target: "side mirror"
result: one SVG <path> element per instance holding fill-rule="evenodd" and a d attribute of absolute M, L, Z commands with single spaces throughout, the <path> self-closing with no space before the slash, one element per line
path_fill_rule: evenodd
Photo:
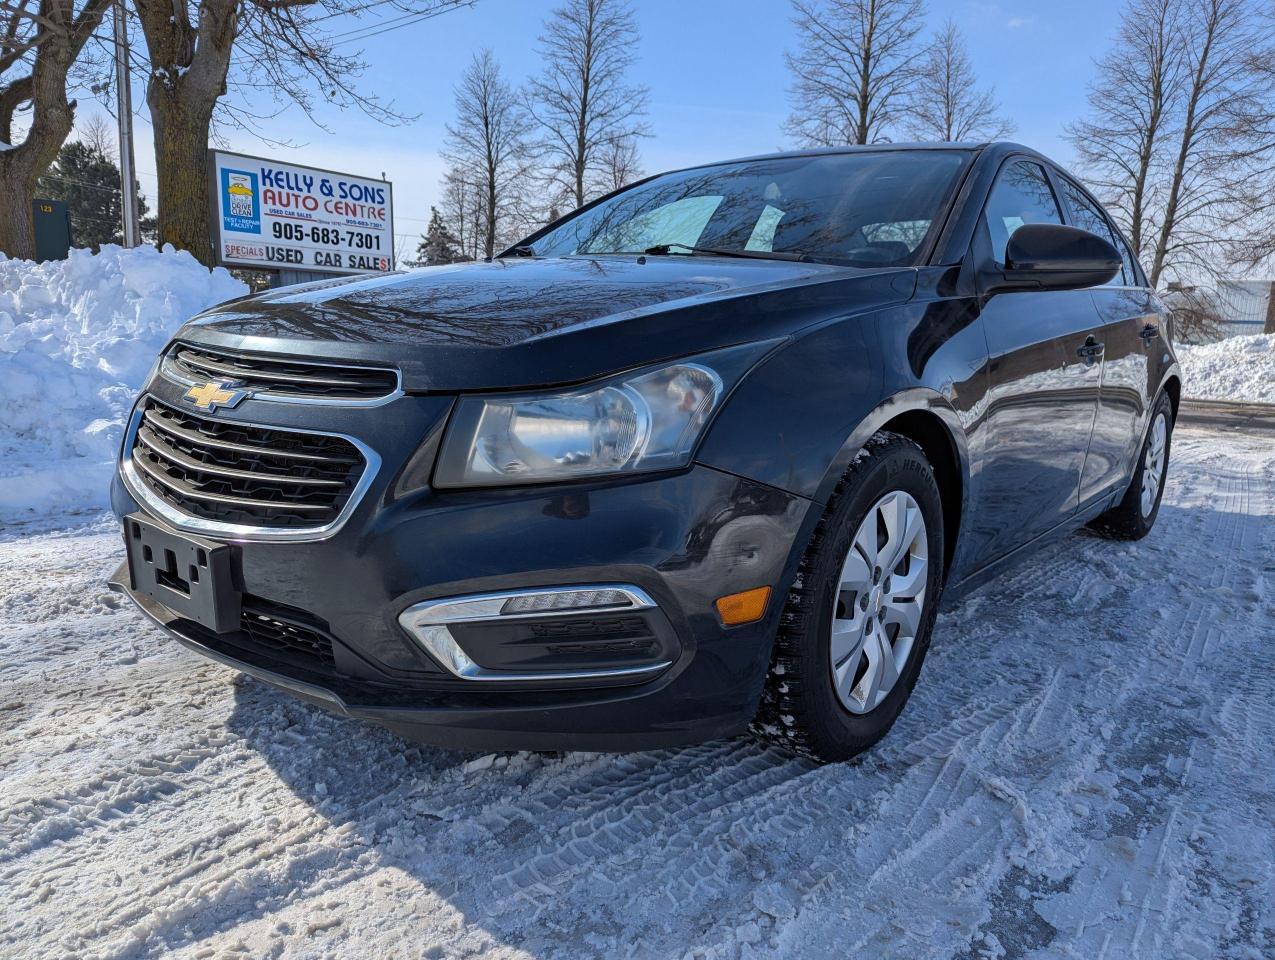
<path fill-rule="evenodd" d="M 1020 226 L 1010 237 L 1006 248 L 1005 287 L 1062 290 L 1082 288 L 1104 284 L 1113 278 L 1121 268 L 1121 256 L 1112 243 L 1090 232 L 1074 227 L 1057 224 L 1039 223 Z"/>

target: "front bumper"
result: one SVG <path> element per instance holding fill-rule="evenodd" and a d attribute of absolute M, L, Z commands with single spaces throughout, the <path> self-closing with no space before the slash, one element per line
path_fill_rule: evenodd
<path fill-rule="evenodd" d="M 420 440 L 404 445 L 402 419 L 395 417 L 389 444 L 357 431 L 385 460 L 374 482 L 341 527 L 325 539 L 280 542 L 233 540 L 239 588 L 269 620 L 311 631 L 331 647 L 325 661 L 262 645 L 243 631 L 215 635 L 132 590 L 123 566 L 111 585 L 132 597 L 146 614 L 189 648 L 348 716 L 374 720 L 422 741 L 469 749 L 636 749 L 697 741 L 740 731 L 752 716 L 760 693 L 796 541 L 809 504 L 804 499 L 700 465 L 677 474 L 565 486 L 475 491 L 420 491 L 394 499 L 393 480 Z M 398 622 L 403 611 L 427 601 L 525 589 L 598 584 L 633 584 L 653 600 L 651 633 L 661 638 L 661 669 L 600 678 L 529 678 L 495 684 L 458 676 L 434 659 Z M 767 615 L 755 624 L 724 628 L 714 611 L 715 598 L 764 585 L 777 588 Z M 112 492 L 114 510 L 120 517 L 139 511 L 162 523 L 116 474 Z M 398 461 L 384 451 L 407 446 Z M 407 398 L 400 403 L 428 403 L 430 398 Z"/>

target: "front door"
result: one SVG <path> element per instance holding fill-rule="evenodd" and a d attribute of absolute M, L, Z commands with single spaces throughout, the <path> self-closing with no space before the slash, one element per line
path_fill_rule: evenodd
<path fill-rule="evenodd" d="M 989 390 L 977 440 L 971 493 L 977 499 L 968 530 L 972 562 L 977 569 L 1067 520 L 1077 510 L 1079 485 L 1097 409 L 1102 369 L 1102 351 L 1094 333 L 1100 324 L 1090 291 L 1022 291 L 995 292 L 986 301 L 980 318 L 987 339 L 989 359 Z M 992 271 L 1004 268 L 1006 244 L 1014 230 L 1027 223 L 1062 223 L 1059 205 L 1043 168 L 1033 161 L 1012 158 L 1002 170 L 988 200 L 972 251 L 976 263 Z"/>
<path fill-rule="evenodd" d="M 1151 291 L 1145 287 L 1128 248 L 1094 200 L 1072 181 L 1060 178 L 1061 189 L 1072 224 L 1107 239 L 1122 253 L 1122 270 L 1107 284 L 1091 289 L 1100 324 L 1094 335 L 1104 346 L 1101 396 L 1080 487 L 1081 504 L 1112 491 L 1113 486 L 1126 484 L 1140 447 L 1148 399 L 1156 385 L 1149 383 L 1149 357 L 1153 350 L 1162 348 L 1161 331 Z"/>

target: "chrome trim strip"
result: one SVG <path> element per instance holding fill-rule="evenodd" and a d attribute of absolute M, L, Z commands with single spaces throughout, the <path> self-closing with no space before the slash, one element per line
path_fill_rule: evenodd
<path fill-rule="evenodd" d="M 630 584 L 582 584 L 567 586 L 517 590 L 430 600 L 409 606 L 398 615 L 398 622 L 441 666 L 460 679 L 485 682 L 584 680 L 638 676 L 660 672 L 671 666 L 672 660 L 644 666 L 593 670 L 549 672 L 520 672 L 493 670 L 479 666 L 465 652 L 448 629 L 447 624 L 473 622 L 516 621 L 549 617 L 579 616 L 656 608 L 657 604 L 644 590 Z M 625 594 L 628 603 L 509 614 L 501 614 L 500 610 L 509 599 L 518 597 L 555 595 L 595 590 L 611 590 Z"/>
<path fill-rule="evenodd" d="M 139 455 L 135 446 L 132 452 L 132 464 L 152 480 L 170 490 L 175 494 L 193 500 L 225 504 L 249 508 L 270 509 L 281 504 L 251 498 L 209 493 L 197 490 L 184 490 L 161 471 L 146 462 L 145 458 Z M 286 508 L 300 512 L 321 512 L 331 508 L 326 505 L 320 505 L 297 503 L 289 503 Z"/>
<path fill-rule="evenodd" d="M 307 359 L 298 361 L 315 366 L 367 370 L 394 373 L 396 383 L 394 390 L 381 397 L 365 399 L 351 398 L 331 398 L 299 396 L 277 391 L 259 390 L 251 391 L 249 399 L 305 405 L 360 407 L 378 407 L 404 396 L 401 371 L 396 368 L 337 363 L 325 361 L 312 361 Z M 199 382 L 175 370 L 172 359 L 176 351 L 184 347 L 216 351 L 225 349 L 206 344 L 178 342 L 161 357 L 160 374 L 166 379 L 180 386 L 189 387 Z M 288 362 L 289 357 L 244 353 L 243 356 L 253 356 L 265 360 L 275 359 L 281 362 Z M 233 356 L 237 351 L 225 350 Z"/>
<path fill-rule="evenodd" d="M 149 511 L 181 530 L 239 541 L 302 542 L 321 540 L 330 537 L 346 522 L 370 487 L 381 465 L 381 457 L 363 442 L 347 434 L 309 430 L 294 430 L 284 426 L 243 421 L 221 421 L 281 432 L 303 433 L 334 437 L 347 441 L 357 448 L 365 460 L 364 471 L 337 517 L 322 526 L 281 528 L 229 523 L 201 518 L 181 512 L 152 491 L 140 477 L 132 461 L 132 453 L 143 411 L 143 402 L 149 395 L 144 394 L 139 400 L 131 417 L 121 453 L 119 472 L 130 494 Z"/>
<path fill-rule="evenodd" d="M 165 421 L 163 417 L 150 415 L 151 411 L 143 411 L 143 419 L 152 429 L 191 443 L 216 449 L 274 457 L 278 459 L 299 460 L 303 462 L 325 464 L 343 464 L 352 465 L 355 461 L 341 459 L 337 457 L 272 448 L 259 445 L 234 443 L 192 432 L 181 426 Z M 169 408 L 180 413 L 185 413 L 197 419 L 216 415 L 205 413 L 202 417 L 189 411 L 183 411 L 178 408 Z M 288 428 L 278 427 L 264 428 L 286 433 Z M 312 431 L 296 431 L 304 433 Z"/>
<path fill-rule="evenodd" d="M 220 476 L 255 480 L 275 478 L 295 485 L 317 487 L 343 487 L 345 482 L 337 480 L 303 477 L 292 477 L 267 471 L 257 472 L 224 467 L 199 461 L 186 455 L 176 448 L 164 449 L 139 428 L 137 439 L 140 443 L 158 456 L 185 468 Z"/>

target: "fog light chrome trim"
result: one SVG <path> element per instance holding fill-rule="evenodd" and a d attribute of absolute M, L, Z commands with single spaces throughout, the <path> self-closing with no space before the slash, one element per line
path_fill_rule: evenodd
<path fill-rule="evenodd" d="M 595 670 L 551 672 L 547 671 L 519 672 L 487 669 L 477 664 L 465 653 L 448 628 L 448 624 L 482 622 L 505 622 L 556 617 L 584 616 L 656 608 L 657 604 L 646 592 L 635 586 L 624 584 L 591 584 L 489 593 L 425 601 L 406 608 L 398 617 L 399 624 L 440 665 L 460 679 L 478 681 L 537 681 L 584 680 L 638 676 L 660 672 L 671 665 L 671 660 L 642 666 Z M 570 594 L 608 594 L 609 601 L 587 605 L 552 607 L 555 602 L 570 602 Z M 548 607 L 506 613 L 502 612 L 509 602 L 516 599 L 537 606 L 544 603 Z"/>

